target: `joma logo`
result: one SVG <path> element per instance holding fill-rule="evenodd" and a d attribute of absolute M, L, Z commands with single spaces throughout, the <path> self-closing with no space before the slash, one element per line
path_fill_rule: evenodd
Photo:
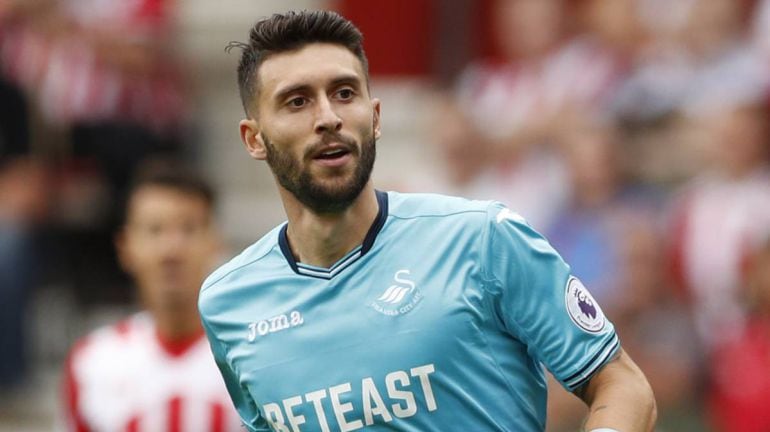
<path fill-rule="evenodd" d="M 248 336 L 248 342 L 254 342 L 258 336 L 264 336 L 270 333 L 274 333 L 304 324 L 304 320 L 300 312 L 296 311 L 291 311 L 288 316 L 285 314 L 278 315 L 268 319 L 250 323 L 248 327 L 249 331 Z"/>

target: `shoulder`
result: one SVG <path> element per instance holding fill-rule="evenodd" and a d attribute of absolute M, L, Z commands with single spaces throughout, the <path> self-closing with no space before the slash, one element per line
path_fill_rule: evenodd
<path fill-rule="evenodd" d="M 388 192 L 389 202 L 389 216 L 402 219 L 448 217 L 463 215 L 471 218 L 483 216 L 494 202 L 471 200 L 459 197 L 428 193 L 410 193 Z"/>
<path fill-rule="evenodd" d="M 389 217 L 397 221 L 410 221 L 421 225 L 429 225 L 432 229 L 446 229 L 454 232 L 459 231 L 471 232 L 485 237 L 498 226 L 506 226 L 505 229 L 522 230 L 532 230 L 524 218 L 498 201 L 473 200 L 457 197 L 435 194 L 405 194 L 394 192 L 389 192 Z"/>
<path fill-rule="evenodd" d="M 500 224 L 506 221 L 515 225 L 528 226 L 527 221 L 517 213 L 498 201 L 480 200 L 471 200 L 463 198 L 436 194 L 405 194 L 394 192 L 389 192 L 389 216 L 398 219 L 452 219 L 452 223 L 469 223 L 484 227 L 494 224 Z"/>
<path fill-rule="evenodd" d="M 123 354 L 136 351 L 135 347 L 148 337 L 154 335 L 154 325 L 150 316 L 145 312 L 140 312 L 115 323 L 98 328 L 78 340 L 70 351 L 69 357 L 73 364 L 81 364 L 100 363 L 104 361 L 113 362 L 109 359 L 119 359 L 124 358 Z"/>
<path fill-rule="evenodd" d="M 280 231 L 285 223 L 273 229 L 256 242 L 245 249 L 229 261 L 218 268 L 209 275 L 203 283 L 199 297 L 199 305 L 201 313 L 204 314 L 204 305 L 210 303 L 214 297 L 224 292 L 228 291 L 228 287 L 262 276 L 270 272 L 273 267 L 271 259 L 275 253 L 281 254 L 278 240 Z M 280 260 L 280 269 L 284 267 Z"/>

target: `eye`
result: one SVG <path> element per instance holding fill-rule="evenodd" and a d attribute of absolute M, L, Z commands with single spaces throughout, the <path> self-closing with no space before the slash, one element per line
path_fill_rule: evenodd
<path fill-rule="evenodd" d="M 287 104 L 291 107 L 294 108 L 300 108 L 306 105 L 307 101 L 304 97 L 297 97 L 290 99 Z"/>
<path fill-rule="evenodd" d="M 348 100 L 353 98 L 354 94 L 355 94 L 353 90 L 349 88 L 343 88 L 338 91 L 337 94 L 340 100 Z"/>
<path fill-rule="evenodd" d="M 159 224 L 151 224 L 146 226 L 145 230 L 146 234 L 147 234 L 151 236 L 158 236 L 163 231 L 163 227 Z"/>
<path fill-rule="evenodd" d="M 197 221 L 191 220 L 187 220 L 181 227 L 181 229 L 184 234 L 188 236 L 193 236 L 198 234 L 203 231 L 203 225 Z"/>
<path fill-rule="evenodd" d="M 161 235 L 163 231 L 163 226 L 158 223 L 143 223 L 141 224 L 137 224 L 133 226 L 133 229 L 136 234 L 145 238 L 155 238 Z"/>

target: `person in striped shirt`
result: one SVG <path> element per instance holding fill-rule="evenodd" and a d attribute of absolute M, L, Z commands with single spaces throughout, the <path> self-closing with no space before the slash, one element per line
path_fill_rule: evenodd
<path fill-rule="evenodd" d="M 140 300 L 145 309 L 115 324 L 100 328 L 78 341 L 70 353 L 65 367 L 63 401 L 65 417 L 64 426 L 69 431 L 182 432 L 232 432 L 240 430 L 238 417 L 233 409 L 204 337 L 196 306 L 199 285 L 214 263 L 219 248 L 213 217 L 214 196 L 210 187 L 188 170 L 163 164 L 150 164 L 142 169 L 133 184 L 125 212 L 125 221 L 116 241 L 122 266 L 135 280 Z"/>

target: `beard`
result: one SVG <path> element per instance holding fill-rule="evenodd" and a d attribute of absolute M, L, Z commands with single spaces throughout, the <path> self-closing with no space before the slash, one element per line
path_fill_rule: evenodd
<path fill-rule="evenodd" d="M 356 199 L 369 181 L 376 156 L 376 139 L 371 135 L 366 136 L 362 141 L 359 158 L 352 174 L 327 182 L 314 178 L 310 171 L 310 166 L 301 162 L 290 153 L 278 150 L 264 133 L 262 137 L 266 148 L 266 160 L 280 185 L 297 198 L 301 203 L 312 211 L 319 214 L 330 213 L 338 213 L 347 209 Z M 353 141 L 338 134 L 326 134 L 322 140 L 307 149 L 304 160 L 309 160 L 309 156 L 320 147 L 331 141 L 342 143 L 354 157 L 359 151 Z"/>

